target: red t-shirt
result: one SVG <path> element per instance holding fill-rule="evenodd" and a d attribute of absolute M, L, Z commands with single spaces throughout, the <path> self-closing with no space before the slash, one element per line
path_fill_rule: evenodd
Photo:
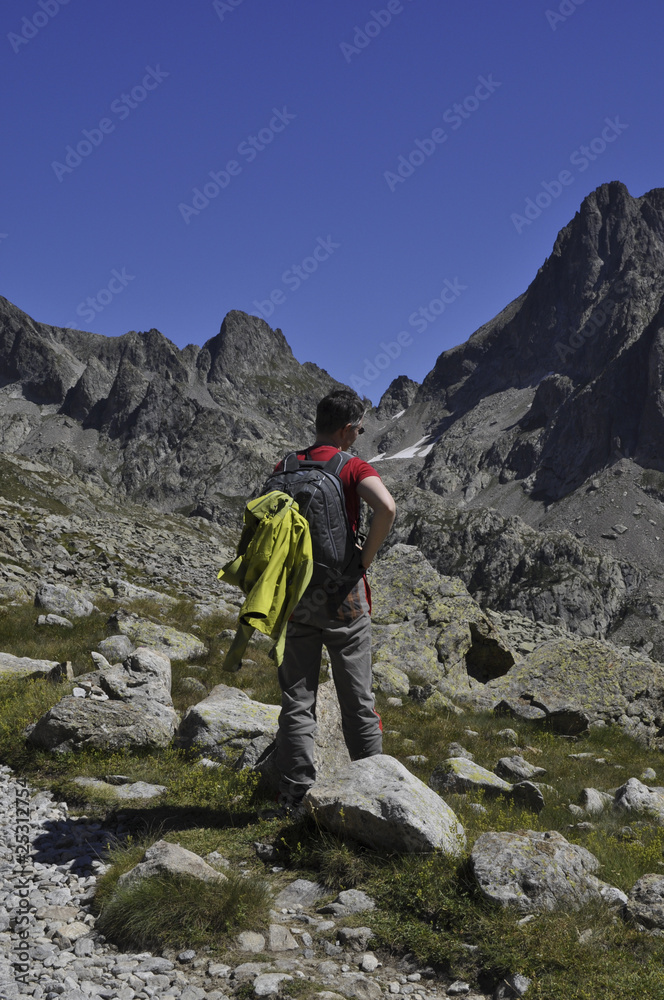
<path fill-rule="evenodd" d="M 354 534 L 359 526 L 360 512 L 360 499 L 357 493 L 357 487 L 362 480 L 372 476 L 378 476 L 377 471 L 368 463 L 358 457 L 354 456 L 345 464 L 339 476 L 344 490 L 347 514 L 351 530 Z M 308 457 L 313 461 L 322 462 L 328 461 L 338 453 L 338 449 L 331 445 L 315 445 L 308 450 Z M 307 455 L 301 450 L 297 455 L 298 459 L 305 460 Z M 274 470 L 277 471 L 282 467 L 281 461 Z"/>

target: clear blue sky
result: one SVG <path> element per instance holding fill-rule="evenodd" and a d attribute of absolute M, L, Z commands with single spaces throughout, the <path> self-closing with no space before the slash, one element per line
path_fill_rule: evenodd
<path fill-rule="evenodd" d="M 267 314 L 271 325 L 282 329 L 299 361 L 312 360 L 377 401 L 393 377 L 403 373 L 421 381 L 440 352 L 462 341 L 526 288 L 584 197 L 602 182 L 621 179 L 635 197 L 664 184 L 662 101 L 664 8 L 659 0 L 550 0 L 314 0 L 193 0 L 67 0 L 3 0 L 0 67 L 4 110 L 0 231 L 1 293 L 38 320 L 113 335 L 155 327 L 181 347 L 211 338 L 230 309 Z M 541 215 L 523 222 L 527 199 L 539 197 Z"/>

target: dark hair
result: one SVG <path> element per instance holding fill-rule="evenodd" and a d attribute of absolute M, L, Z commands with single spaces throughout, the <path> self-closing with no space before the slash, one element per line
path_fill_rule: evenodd
<path fill-rule="evenodd" d="M 318 403 L 316 417 L 316 431 L 320 433 L 332 433 L 344 427 L 349 423 L 355 426 L 360 423 L 365 412 L 366 407 L 361 398 L 352 389 L 342 389 L 331 392 Z"/>

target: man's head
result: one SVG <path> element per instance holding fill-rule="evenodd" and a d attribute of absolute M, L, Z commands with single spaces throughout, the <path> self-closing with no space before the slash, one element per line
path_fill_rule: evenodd
<path fill-rule="evenodd" d="M 332 391 L 318 403 L 316 417 L 316 431 L 320 434 L 329 435 L 349 424 L 359 427 L 366 409 L 362 400 L 353 390 L 345 389 Z"/>

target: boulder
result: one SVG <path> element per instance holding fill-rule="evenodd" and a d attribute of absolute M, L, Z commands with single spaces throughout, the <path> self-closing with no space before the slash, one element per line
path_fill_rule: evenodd
<path fill-rule="evenodd" d="M 119 877 L 117 885 L 123 887 L 135 884 L 145 878 L 167 874 L 172 875 L 184 875 L 204 881 L 227 881 L 226 876 L 209 865 L 200 857 L 194 853 L 178 845 L 160 839 L 146 850 L 143 861 Z"/>
<path fill-rule="evenodd" d="M 375 849 L 405 852 L 425 852 L 440 850 L 453 855 L 460 854 L 465 844 L 465 833 L 456 816 L 445 802 L 394 758 L 386 755 L 379 755 L 351 763 L 330 778 L 317 781 L 304 797 L 305 807 L 321 826 L 343 836 L 349 836 Z"/>
<path fill-rule="evenodd" d="M 586 813 L 593 815 L 599 815 L 607 808 L 613 805 L 614 801 L 614 796 L 610 794 L 594 788 L 585 788 L 580 792 L 579 803 Z"/>
<path fill-rule="evenodd" d="M 162 747 L 168 745 L 176 730 L 178 717 L 172 706 L 170 691 L 171 667 L 168 658 L 154 650 L 139 647 L 125 665 L 117 664 L 109 668 L 95 671 L 75 678 L 84 696 L 67 696 L 42 716 L 27 738 L 34 745 L 61 752 L 86 747 L 117 749 L 128 747 Z M 106 696 L 107 700 L 98 700 L 99 696 Z"/>
<path fill-rule="evenodd" d="M 173 738 L 177 725 L 177 715 L 173 708 L 156 702 L 151 704 L 110 699 L 105 701 L 67 696 L 42 716 L 27 737 L 29 743 L 42 748 L 62 752 L 83 748 L 95 748 L 112 751 L 128 748 L 154 748 L 167 746 Z"/>
<path fill-rule="evenodd" d="M 375 676 L 380 689 L 393 694 L 407 694 L 402 675 L 427 682 L 447 697 L 453 698 L 458 683 L 467 690 L 469 675 L 485 680 L 505 673 L 517 660 L 504 632 L 488 618 L 459 579 L 440 575 L 416 546 L 399 543 L 393 546 L 376 562 L 372 580 L 374 612 L 372 623 L 372 646 Z"/>
<path fill-rule="evenodd" d="M 135 647 L 128 636 L 120 634 L 111 636 L 100 642 L 97 647 L 98 651 L 111 663 L 122 662 L 132 653 Z"/>
<path fill-rule="evenodd" d="M 443 762 L 435 768 L 429 781 L 430 787 L 440 794 L 451 793 L 465 793 L 471 791 L 482 791 L 486 796 L 494 797 L 501 795 L 511 796 L 513 786 L 498 775 L 482 767 L 466 757 L 452 757 Z"/>
<path fill-rule="evenodd" d="M 614 798 L 614 808 L 621 810 L 642 813 L 648 816 L 659 824 L 664 823 L 664 788 L 651 788 L 641 782 L 636 778 L 631 778 L 616 790 Z"/>
<path fill-rule="evenodd" d="M 7 653 L 0 653 L 0 678 L 17 677 L 29 679 L 45 678 L 54 681 L 73 680 L 73 669 L 70 661 L 59 663 L 55 661 L 35 659 L 24 657 L 17 657 Z"/>
<path fill-rule="evenodd" d="M 36 624 L 40 627 L 44 626 L 48 626 L 69 628 L 73 628 L 73 623 L 68 619 L 58 615 L 48 613 L 50 614 L 38 616 Z"/>
<path fill-rule="evenodd" d="M 502 778 L 508 781 L 515 782 L 529 780 L 546 774 L 546 769 L 533 765 L 520 755 L 512 755 L 514 756 L 500 758 L 495 767 L 495 773 Z"/>
<path fill-rule="evenodd" d="M 630 890 L 624 912 L 626 918 L 635 924 L 639 930 L 649 930 L 656 929 L 664 932 L 664 875 L 657 873 L 643 875 Z"/>
<path fill-rule="evenodd" d="M 204 644 L 195 636 L 132 614 L 116 612 L 108 622 L 111 627 L 117 627 L 120 633 L 130 638 L 135 645 L 141 645 L 150 647 L 162 653 L 171 659 L 189 661 L 206 655 L 207 650 Z"/>
<path fill-rule="evenodd" d="M 94 606 L 89 600 L 64 584 L 51 584 L 43 583 L 38 587 L 35 598 L 35 605 L 49 613 L 69 619 L 87 617 L 93 612 Z"/>
<path fill-rule="evenodd" d="M 363 891 L 355 889 L 351 889 L 340 892 L 335 900 L 319 908 L 317 912 L 326 914 L 330 914 L 336 917 L 344 917 L 371 910 L 375 908 L 375 901 Z"/>
<path fill-rule="evenodd" d="M 237 759 L 241 753 L 260 741 L 269 745 L 276 736 L 280 707 L 252 701 L 241 690 L 221 684 L 214 687 L 206 698 L 187 709 L 177 731 L 176 745 L 183 748 L 199 747 L 209 758 L 231 761 Z"/>
<path fill-rule="evenodd" d="M 600 900 L 607 885 L 594 876 L 601 864 L 586 848 L 570 843 L 557 831 L 539 832 L 529 830 L 516 832 L 490 832 L 480 835 L 474 845 L 471 854 L 471 868 L 483 897 L 504 906 L 510 906 L 524 913 L 549 911 L 561 907 L 575 909 L 591 901 Z"/>

